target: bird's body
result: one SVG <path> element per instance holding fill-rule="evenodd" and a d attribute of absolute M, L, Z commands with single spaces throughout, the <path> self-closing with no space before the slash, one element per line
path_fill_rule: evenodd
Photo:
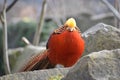
<path fill-rule="evenodd" d="M 84 42 L 80 35 L 80 34 L 77 30 L 72 32 L 67 30 L 63 31 L 62 33 L 58 34 L 53 33 L 53 34 L 50 38 L 48 44 L 48 49 L 50 50 L 48 50 L 51 54 L 48 55 L 48 56 L 50 60 L 53 64 L 61 64 L 65 66 L 66 67 L 73 66 L 71 65 L 75 64 L 75 62 L 79 59 L 83 52 L 84 48 Z"/>
<path fill-rule="evenodd" d="M 51 35 L 48 41 L 47 45 L 47 49 L 43 54 L 39 54 L 35 57 L 23 68 L 22 69 L 21 71 L 26 71 L 40 69 L 52 68 L 55 67 L 56 64 L 60 64 L 66 67 L 70 67 L 70 66 L 74 65 L 81 56 L 84 50 L 84 41 L 81 36 L 81 34 L 78 28 L 77 26 L 76 28 L 76 23 L 74 23 L 74 20 L 72 24 L 70 21 L 69 21 L 67 22 L 61 27 L 55 30 Z M 70 24 L 70 28 L 69 26 Z"/>

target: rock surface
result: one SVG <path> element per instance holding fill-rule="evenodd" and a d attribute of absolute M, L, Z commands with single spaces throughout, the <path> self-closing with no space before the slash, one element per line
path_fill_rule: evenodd
<path fill-rule="evenodd" d="M 83 57 L 82 59 L 81 57 L 81 61 L 80 59 L 77 64 L 71 69 L 69 71 L 66 77 L 61 80 L 120 80 L 120 49 L 115 49 L 117 50 L 105 50 L 98 52 L 93 52 L 93 53 Z"/>
<path fill-rule="evenodd" d="M 71 68 L 58 68 L 46 70 L 35 71 L 31 72 L 25 72 L 12 74 L 1 77 L 0 76 L 0 80 L 53 80 L 55 79 L 51 79 L 51 77 L 60 75 L 64 75 L 65 77 L 61 80 L 120 80 L 120 49 L 116 49 L 114 50 L 105 50 L 97 52 L 94 52 L 81 58 L 76 64 L 76 65 Z"/>
<path fill-rule="evenodd" d="M 84 55 L 88 54 L 92 52 L 95 52 L 100 51 L 105 49 L 109 50 L 116 49 L 120 48 L 120 30 L 116 28 L 109 25 L 102 23 L 100 23 L 92 27 L 83 33 L 82 35 L 84 38 L 86 43 L 85 47 L 86 46 L 85 48 Z"/>
<path fill-rule="evenodd" d="M 50 80 L 51 77 L 56 76 L 62 75 L 62 76 L 66 75 L 69 69 L 50 69 L 48 70 L 35 71 L 31 72 L 25 72 L 12 74 L 1 77 L 0 76 L 0 80 Z"/>

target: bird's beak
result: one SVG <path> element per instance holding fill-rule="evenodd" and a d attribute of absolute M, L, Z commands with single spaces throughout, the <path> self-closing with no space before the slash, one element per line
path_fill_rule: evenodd
<path fill-rule="evenodd" d="M 71 31 L 71 32 L 75 30 L 76 30 L 74 26 L 74 28 L 67 27 L 67 30 Z"/>

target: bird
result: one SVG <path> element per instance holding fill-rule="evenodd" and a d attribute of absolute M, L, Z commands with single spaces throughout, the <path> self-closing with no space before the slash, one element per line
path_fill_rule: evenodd
<path fill-rule="evenodd" d="M 70 67 L 72 66 L 79 60 L 83 53 L 84 52 L 85 42 L 81 35 L 80 29 L 77 27 L 76 22 L 74 18 L 69 18 L 65 23 L 65 24 L 61 26 L 54 30 L 52 34 L 50 36 L 46 45 L 46 50 L 42 52 L 42 53 L 35 56 L 29 61 L 28 62 L 25 66 L 20 69 L 20 72 L 29 71 L 31 71 L 44 69 L 56 68 L 54 67 L 58 64 L 65 66 L 63 67 Z"/>

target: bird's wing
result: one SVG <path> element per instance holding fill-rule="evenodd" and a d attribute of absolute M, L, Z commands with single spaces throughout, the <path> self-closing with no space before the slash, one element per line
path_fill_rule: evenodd
<path fill-rule="evenodd" d="M 44 69 L 54 68 L 55 66 L 56 65 L 51 64 L 50 59 L 49 61 L 48 54 L 49 54 L 47 50 L 46 50 L 41 54 L 39 54 L 31 59 L 20 71 L 20 72 L 29 71 L 37 70 Z"/>

